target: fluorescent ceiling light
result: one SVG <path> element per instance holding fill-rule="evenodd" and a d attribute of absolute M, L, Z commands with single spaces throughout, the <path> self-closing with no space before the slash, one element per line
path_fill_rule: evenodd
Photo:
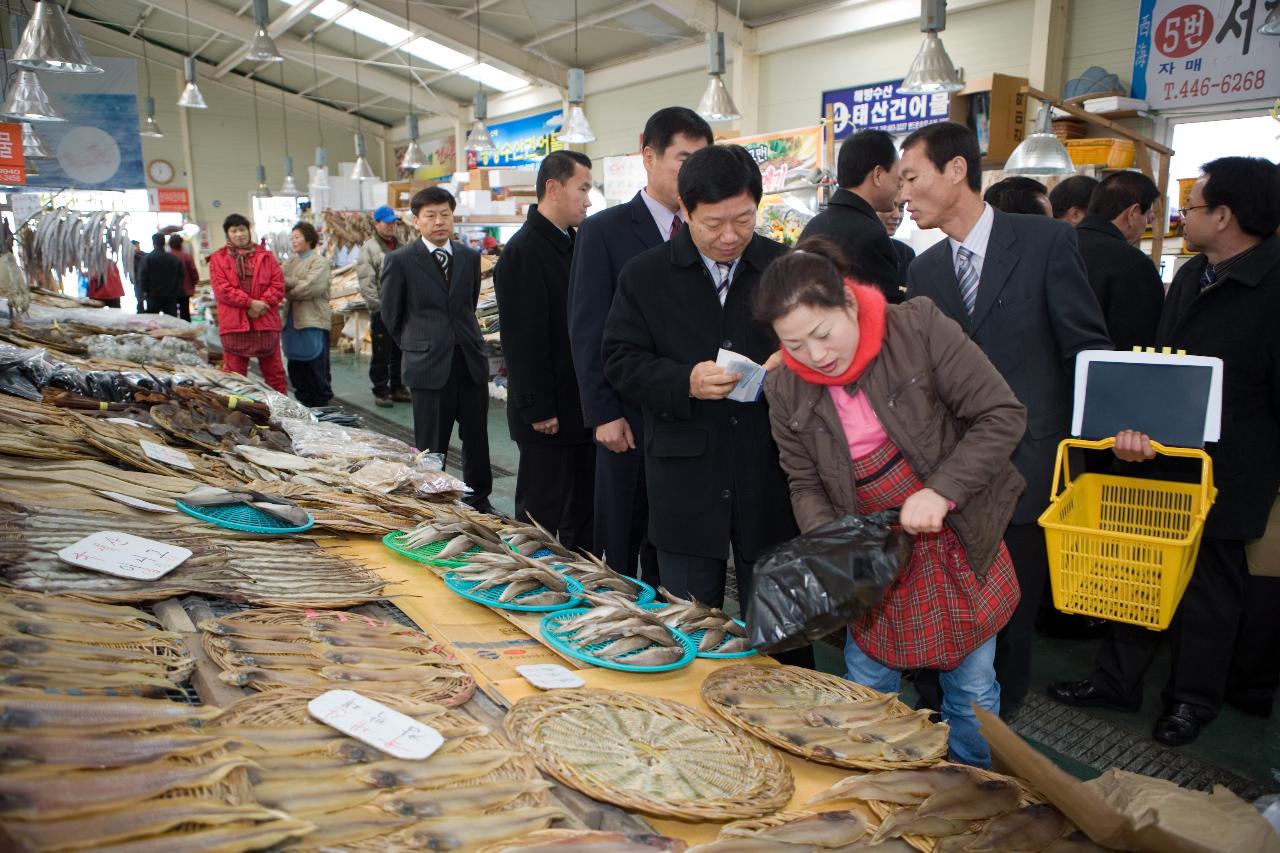
<path fill-rule="evenodd" d="M 481 64 L 458 70 L 458 73 L 492 88 L 504 92 L 512 91 L 529 85 L 528 81 L 504 71 L 486 63 Z"/>
<path fill-rule="evenodd" d="M 315 15 L 329 21 L 331 21 L 343 14 L 351 8 L 349 5 L 339 0 L 324 0 L 311 10 L 311 14 Z M 305 1 L 303 0 L 282 0 L 288 5 L 293 6 Z"/>
<path fill-rule="evenodd" d="M 474 60 L 468 56 L 429 39 L 424 37 L 418 37 L 406 44 L 403 49 L 417 57 L 440 68 L 453 70 L 470 63 Z"/>
<path fill-rule="evenodd" d="M 358 9 L 352 9 L 340 18 L 337 23 L 344 28 L 355 31 L 361 35 L 390 46 L 402 44 L 410 38 L 412 34 L 404 28 Z"/>

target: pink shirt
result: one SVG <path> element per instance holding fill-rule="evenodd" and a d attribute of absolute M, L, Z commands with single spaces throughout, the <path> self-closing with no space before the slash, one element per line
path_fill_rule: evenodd
<path fill-rule="evenodd" d="M 877 417 L 864 391 L 860 390 L 854 395 L 850 395 L 842 386 L 830 386 L 829 390 L 842 425 L 852 459 L 857 459 L 869 454 L 881 446 L 889 438 Z"/>

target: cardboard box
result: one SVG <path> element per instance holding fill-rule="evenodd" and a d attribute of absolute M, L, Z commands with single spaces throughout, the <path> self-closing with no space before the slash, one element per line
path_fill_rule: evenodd
<path fill-rule="evenodd" d="M 409 209 L 412 196 L 419 191 L 433 185 L 436 182 L 428 181 L 418 181 L 396 181 L 387 183 L 387 204 L 396 210 Z"/>
<path fill-rule="evenodd" d="M 1028 79 L 1001 74 L 995 74 L 968 82 L 962 91 L 951 97 L 949 119 L 962 124 L 970 124 L 970 119 L 978 105 L 974 95 L 989 95 L 989 109 L 987 113 L 988 143 L 982 159 L 983 166 L 1003 164 L 1024 137 L 1027 126 L 1035 118 L 1027 116 L 1028 110 L 1038 108 L 1038 102 L 1032 102 L 1029 107 L 1026 97 L 1019 92 L 1021 87 L 1028 85 Z"/>
<path fill-rule="evenodd" d="M 469 190 L 488 190 L 491 188 L 490 177 L 492 170 L 479 168 L 469 170 L 468 184 L 467 185 Z"/>

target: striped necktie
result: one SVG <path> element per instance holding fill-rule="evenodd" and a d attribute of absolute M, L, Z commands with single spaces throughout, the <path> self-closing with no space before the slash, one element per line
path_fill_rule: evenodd
<path fill-rule="evenodd" d="M 972 315 L 976 302 L 976 298 L 979 282 L 979 274 L 972 262 L 974 252 L 968 248 L 962 246 L 958 249 L 955 265 L 955 269 L 961 297 L 967 312 Z"/>
<path fill-rule="evenodd" d="M 716 285 L 717 289 L 717 295 L 723 301 L 725 289 L 729 286 L 733 266 L 732 262 L 716 262 L 716 266 L 719 276 L 719 280 Z"/>
<path fill-rule="evenodd" d="M 433 256 L 446 282 L 450 282 L 450 260 L 449 253 L 442 249 L 438 248 L 433 251 Z"/>

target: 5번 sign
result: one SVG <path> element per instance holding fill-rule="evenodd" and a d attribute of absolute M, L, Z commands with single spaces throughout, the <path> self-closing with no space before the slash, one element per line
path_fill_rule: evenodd
<path fill-rule="evenodd" d="M 1270 11 L 1280 0 L 1142 0 L 1139 12 L 1133 73 L 1132 96 L 1149 102 L 1155 109 L 1169 109 L 1275 97 L 1280 93 L 1280 40 L 1256 32 Z"/>
<path fill-rule="evenodd" d="M 93 534 L 57 552 L 59 558 L 73 565 L 119 577 L 137 580 L 154 580 L 163 576 L 192 556 L 192 550 L 116 531 L 102 531 Z"/>

